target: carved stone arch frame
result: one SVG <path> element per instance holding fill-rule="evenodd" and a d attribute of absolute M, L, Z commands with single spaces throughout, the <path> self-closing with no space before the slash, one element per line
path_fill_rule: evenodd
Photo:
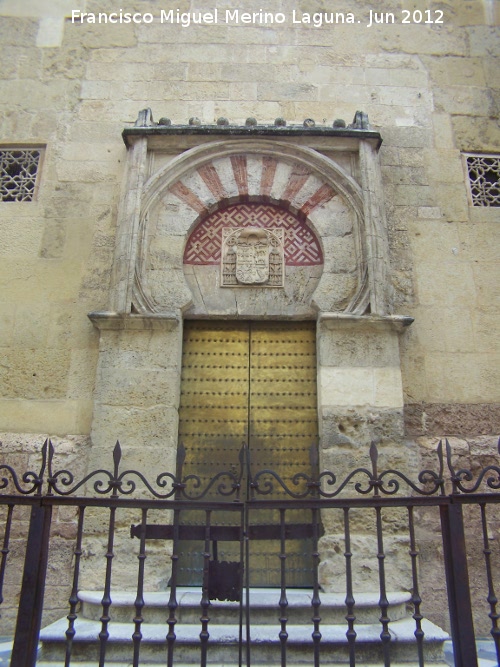
<path fill-rule="evenodd" d="M 364 312 L 370 299 L 368 284 L 367 258 L 372 254 L 367 246 L 367 238 L 377 243 L 379 236 L 366 237 L 362 189 L 356 182 L 342 167 L 318 152 L 307 147 L 288 144 L 278 141 L 240 139 L 212 142 L 190 149 L 170 162 L 148 179 L 144 186 L 139 224 L 137 263 L 135 269 L 133 293 L 133 301 L 140 312 L 159 312 L 158 308 L 148 296 L 145 262 L 147 254 L 149 228 L 148 224 L 148 215 L 151 208 L 170 188 L 180 182 L 183 177 L 215 161 L 240 155 L 247 157 L 270 157 L 277 161 L 299 166 L 308 170 L 334 191 L 336 195 L 340 195 L 354 213 L 354 236 L 356 249 L 357 291 L 346 308 L 347 312 Z M 205 207 L 204 214 L 209 213 L 224 204 L 230 203 L 231 199 L 217 199 L 207 200 L 202 198 L 202 202 Z M 190 227 L 186 229 L 186 241 L 202 216 L 194 214 Z M 283 202 L 278 199 L 274 202 L 294 212 L 290 202 Z M 241 196 L 232 198 L 236 201 L 252 200 L 252 196 L 246 198 Z M 307 224 L 314 230 L 314 222 L 308 219 Z M 190 307 L 187 300 L 181 310 Z M 378 249 L 374 248 L 374 255 L 379 256 Z"/>
<path fill-rule="evenodd" d="M 354 213 L 356 222 L 355 236 L 358 277 L 358 290 L 344 311 L 359 314 L 369 312 L 385 315 L 388 311 L 386 263 L 388 258 L 387 241 L 383 204 L 380 200 L 380 171 L 374 145 L 369 141 L 358 141 L 360 184 L 336 162 L 313 148 L 277 140 L 240 138 L 211 141 L 189 149 L 173 159 L 146 179 L 147 140 L 140 138 L 132 143 L 129 170 L 128 196 L 121 210 L 114 270 L 113 311 L 130 312 L 131 304 L 135 302 L 135 310 L 142 312 L 162 312 L 151 303 L 144 285 L 144 264 L 149 230 L 148 215 L 151 208 L 163 193 L 187 174 L 215 160 L 242 154 L 249 156 L 270 156 L 277 160 L 302 165 L 320 178 L 345 200 Z M 198 216 L 193 216 L 191 227 L 195 225 Z M 217 205 L 218 201 L 208 202 L 207 210 L 210 205 Z M 186 293 L 186 308 L 190 302 Z"/>

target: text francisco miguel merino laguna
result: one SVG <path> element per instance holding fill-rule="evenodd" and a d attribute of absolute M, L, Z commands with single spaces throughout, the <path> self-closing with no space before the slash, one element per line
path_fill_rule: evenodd
<path fill-rule="evenodd" d="M 156 21 L 167 24 L 177 24 L 186 28 L 193 24 L 198 25 L 212 25 L 220 23 L 231 24 L 243 24 L 266 25 L 290 23 L 295 24 L 308 24 L 312 27 L 320 27 L 324 24 L 351 23 L 361 23 L 352 12 L 326 12 L 316 13 L 298 12 L 294 9 L 289 15 L 282 12 L 269 12 L 262 9 L 255 12 L 244 12 L 239 9 L 231 9 L 219 10 L 215 8 L 211 11 L 182 12 L 178 10 L 161 10 L 157 16 L 151 13 L 130 12 L 120 9 L 114 12 L 103 12 L 99 13 L 85 12 L 78 9 L 72 10 L 71 21 L 75 23 L 108 23 L 112 24 L 121 23 L 125 24 L 134 23 L 138 24 L 143 23 L 148 24 Z M 368 28 L 374 22 L 371 9 L 367 24 Z"/>

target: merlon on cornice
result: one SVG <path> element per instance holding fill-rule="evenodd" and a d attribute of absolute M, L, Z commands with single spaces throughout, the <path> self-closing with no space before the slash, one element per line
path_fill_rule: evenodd
<path fill-rule="evenodd" d="M 153 121 L 151 109 L 144 109 L 139 112 L 138 117 L 133 127 L 125 128 L 121 134 L 125 143 L 129 147 L 129 138 L 134 136 L 185 135 L 226 136 L 248 137 L 252 136 L 273 137 L 298 137 L 311 136 L 334 137 L 365 139 L 375 139 L 377 149 L 381 146 L 382 140 L 380 133 L 371 129 L 367 114 L 360 111 L 356 112 L 352 123 L 348 125 L 342 120 L 335 120 L 332 126 L 322 125 L 317 125 L 313 119 L 305 119 L 302 125 L 297 124 L 287 125 L 286 120 L 278 117 L 273 124 L 259 124 L 255 118 L 247 118 L 245 125 L 230 124 L 226 118 L 219 118 L 216 124 L 203 124 L 198 118 L 192 117 L 187 124 L 174 125 L 169 118 L 161 118 L 158 123 Z"/>

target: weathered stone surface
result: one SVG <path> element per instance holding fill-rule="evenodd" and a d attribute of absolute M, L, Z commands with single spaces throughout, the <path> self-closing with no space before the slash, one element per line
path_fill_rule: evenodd
<path fill-rule="evenodd" d="M 396 334 L 387 334 L 387 332 L 365 331 L 357 331 L 355 327 L 343 327 L 336 330 L 326 329 L 323 324 L 320 329 L 319 361 L 322 366 L 351 367 L 379 367 L 399 365 L 399 354 L 398 339 Z"/>
<path fill-rule="evenodd" d="M 351 542 L 353 574 L 353 579 L 357 588 L 362 587 L 365 592 L 375 592 L 379 590 L 379 571 L 376 555 L 376 539 L 374 535 L 364 534 L 359 534 L 359 527 L 353 525 L 353 529 L 357 531 Z M 321 539 L 320 547 L 322 554 L 319 573 L 321 586 L 329 593 L 344 593 L 346 589 L 345 577 L 344 538 L 343 534 L 328 536 Z M 411 572 L 409 560 L 402 558 L 402 554 L 407 553 L 408 547 L 408 540 L 401 536 L 387 538 L 384 542 L 386 558 L 384 564 L 388 580 L 392 581 L 398 590 L 404 590 L 411 587 Z M 369 526 L 364 521 L 363 525 L 365 529 Z M 371 527 L 374 533 L 373 521 Z"/>
<path fill-rule="evenodd" d="M 3 370 L 1 382 L 3 387 L 3 396 L 7 398 L 43 399 L 52 398 L 61 398 L 66 395 L 66 380 L 70 362 L 70 355 L 68 351 L 42 349 L 15 350 L 4 355 Z"/>
<path fill-rule="evenodd" d="M 356 292 L 359 286 L 357 276 L 349 273 L 341 274 L 330 273 L 324 272 L 320 283 L 313 294 L 313 301 L 318 310 L 343 312 Z"/>
<path fill-rule="evenodd" d="M 500 432 L 500 404 L 461 404 L 419 403 L 417 404 L 406 404 L 404 409 L 405 419 L 405 430 L 409 436 L 432 436 L 441 437 L 445 435 L 450 435 L 462 437 L 468 437 L 478 435 L 493 435 Z"/>
<path fill-rule="evenodd" d="M 285 282 L 284 289 L 249 288 L 245 289 L 220 288 L 220 268 L 216 266 L 192 266 L 185 269 L 186 282 L 192 290 L 193 305 L 189 310 L 190 316 L 205 316 L 209 314 L 221 317 L 235 316 L 248 317 L 267 317 L 280 318 L 284 316 L 294 317 L 301 316 L 312 317 L 315 311 L 310 304 L 311 297 L 318 284 L 321 270 L 319 267 L 287 267 L 285 274 Z"/>
<path fill-rule="evenodd" d="M 401 439 L 403 435 L 402 420 L 402 410 L 383 410 L 370 407 L 365 409 L 357 407 L 346 408 L 339 406 L 324 406 L 321 412 L 321 446 L 323 450 L 332 449 L 332 461 L 336 455 L 335 449 L 339 445 L 344 445 L 348 448 L 352 447 L 354 457 L 351 461 L 354 465 L 357 456 L 360 452 L 359 447 L 367 447 L 372 440 L 389 440 L 393 438 L 397 440 Z"/>
<path fill-rule="evenodd" d="M 474 119 L 473 125 L 469 116 L 456 114 L 452 116 L 451 119 L 455 140 L 456 147 L 461 150 L 468 152 L 473 145 L 478 152 L 495 152 L 497 139 L 499 130 L 497 121 L 489 118 L 482 117 Z"/>
<path fill-rule="evenodd" d="M 144 457 L 150 449 L 166 450 L 170 447 L 176 446 L 177 438 L 177 410 L 164 404 L 156 404 L 150 407 L 146 406 L 115 406 L 97 403 L 95 406 L 92 435 L 93 442 L 97 447 L 96 451 L 91 453 L 98 468 L 98 460 L 94 456 L 99 457 L 101 451 L 107 451 L 108 456 L 117 439 L 127 446 L 144 447 Z"/>
<path fill-rule="evenodd" d="M 403 398 L 401 382 L 401 372 L 399 366 L 389 366 L 384 368 L 358 367 L 324 367 L 320 369 L 319 380 L 319 389 L 321 394 L 323 405 L 344 407 L 353 406 L 371 406 L 375 408 L 403 407 Z"/>
<path fill-rule="evenodd" d="M 191 295 L 185 283 L 184 274 L 181 268 L 167 269 L 162 267 L 162 270 L 153 270 L 148 273 L 148 285 L 150 289 L 151 300 L 154 305 L 157 312 L 170 312 L 184 309 L 191 302 Z"/>
<path fill-rule="evenodd" d="M 10 465 L 15 471 L 19 480 L 26 471 L 34 471 L 37 475 L 40 470 L 42 462 L 41 450 L 48 436 L 54 447 L 53 468 L 54 472 L 65 469 L 71 471 L 75 479 L 83 479 L 87 471 L 90 446 L 90 438 L 86 436 L 67 436 L 61 437 L 51 434 L 36 433 L 32 434 L 0 433 L 0 459 L 3 464 Z M 60 508 L 56 512 L 55 521 L 68 524 L 67 529 L 69 539 L 73 534 L 73 521 L 72 516 L 74 512 L 70 509 Z M 14 492 L 14 487 L 11 483 L 10 492 Z"/>

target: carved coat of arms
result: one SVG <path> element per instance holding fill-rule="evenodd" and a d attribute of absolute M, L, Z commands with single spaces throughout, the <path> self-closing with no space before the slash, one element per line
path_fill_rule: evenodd
<path fill-rule="evenodd" d="M 283 266 L 284 262 L 283 239 L 283 230 L 250 227 L 235 229 L 223 229 L 222 258 L 221 266 L 222 272 L 221 285 L 226 286 L 263 285 L 277 287 L 283 286 Z"/>

